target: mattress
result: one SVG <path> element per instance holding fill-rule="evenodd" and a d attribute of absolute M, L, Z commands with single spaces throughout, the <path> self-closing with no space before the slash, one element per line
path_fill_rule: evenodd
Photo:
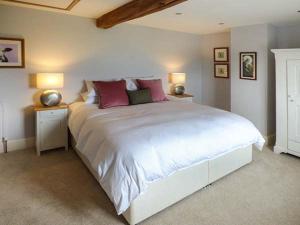
<path fill-rule="evenodd" d="M 168 101 L 164 102 L 129 106 L 116 107 L 107 109 L 100 109 L 95 104 L 75 103 L 70 106 L 69 127 L 71 132 L 77 143 L 76 147 L 85 157 L 91 166 L 98 174 L 98 181 L 114 205 L 118 214 L 122 214 L 130 205 L 132 201 L 144 192 L 151 183 L 165 178 L 180 170 L 196 165 L 204 161 L 215 158 L 234 150 L 255 144 L 257 148 L 262 149 L 264 142 L 263 137 L 250 121 L 232 113 L 210 107 L 182 101 Z"/>

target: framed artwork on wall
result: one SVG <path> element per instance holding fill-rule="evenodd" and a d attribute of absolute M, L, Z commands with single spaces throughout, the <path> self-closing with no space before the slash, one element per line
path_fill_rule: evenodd
<path fill-rule="evenodd" d="M 24 43 L 24 39 L 8 38 L 1 38 L 0 36 L 0 68 L 24 68 L 25 66 L 25 62 Z"/>
<path fill-rule="evenodd" d="M 214 61 L 217 62 L 228 62 L 229 60 L 229 48 L 227 47 L 221 47 L 217 48 L 214 48 Z"/>
<path fill-rule="evenodd" d="M 255 52 L 240 52 L 240 79 L 255 80 L 257 80 L 257 53 Z"/>
<path fill-rule="evenodd" d="M 229 72 L 230 74 L 229 68 L 229 64 L 226 64 L 222 63 L 224 64 L 218 63 L 220 64 L 215 64 L 214 67 L 214 76 L 217 78 L 229 78 Z"/>

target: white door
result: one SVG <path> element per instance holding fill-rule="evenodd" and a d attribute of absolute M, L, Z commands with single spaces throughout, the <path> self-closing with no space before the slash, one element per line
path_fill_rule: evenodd
<path fill-rule="evenodd" d="M 300 152 L 300 60 L 289 60 L 287 63 L 287 69 L 288 75 L 287 79 L 288 87 L 288 148 L 293 151 Z"/>

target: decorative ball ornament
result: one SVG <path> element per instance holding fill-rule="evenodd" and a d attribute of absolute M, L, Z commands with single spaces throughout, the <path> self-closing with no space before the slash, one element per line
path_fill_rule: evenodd
<path fill-rule="evenodd" d="M 45 106 L 51 107 L 52 106 L 56 106 L 60 104 L 62 99 L 62 96 L 58 91 L 54 90 L 47 90 L 43 92 L 40 98 L 41 103 Z"/>
<path fill-rule="evenodd" d="M 181 86 L 176 86 L 174 89 L 174 93 L 177 95 L 183 95 L 185 91 L 185 90 L 184 86 L 183 86 L 179 85 Z"/>

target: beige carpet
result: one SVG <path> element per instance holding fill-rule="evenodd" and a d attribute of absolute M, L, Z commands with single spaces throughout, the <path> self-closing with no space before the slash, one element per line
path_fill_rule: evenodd
<path fill-rule="evenodd" d="M 73 151 L 66 152 L 59 150 L 46 152 L 38 158 L 32 150 L 24 150 L 0 155 L 0 225 L 32 225 L 37 224 L 58 225 L 62 224 L 109 225 L 126 224 L 125 220 L 121 217 L 116 216 L 113 206 L 108 199 L 105 194 L 89 172 Z M 300 225 L 300 158 L 284 154 L 278 155 L 274 154 L 268 148 L 261 152 L 255 151 L 253 163 L 218 181 L 211 186 L 196 193 L 171 207 L 143 222 L 142 225 L 230 225 Z"/>

